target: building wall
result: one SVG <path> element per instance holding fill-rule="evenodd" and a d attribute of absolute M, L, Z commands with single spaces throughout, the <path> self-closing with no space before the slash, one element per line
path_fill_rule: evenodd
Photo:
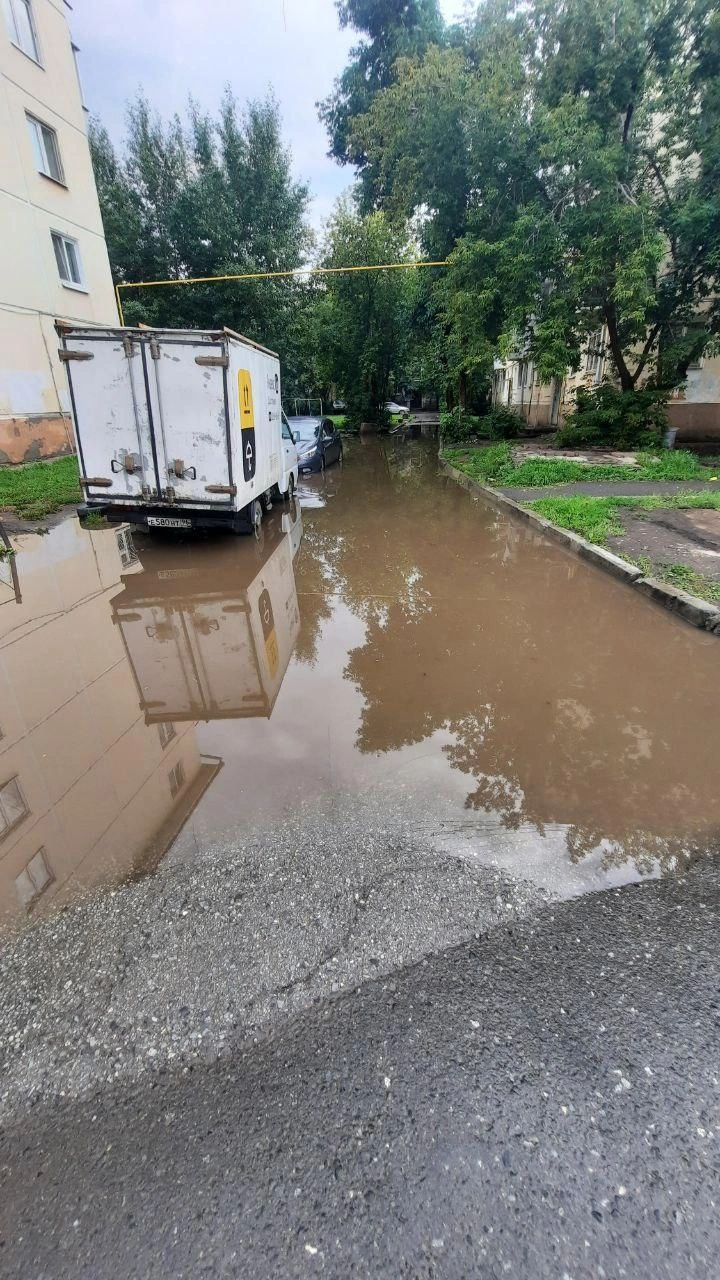
<path fill-rule="evenodd" d="M 589 389 L 597 385 L 607 376 L 608 364 L 606 332 L 603 328 L 592 335 L 583 354 L 580 367 L 577 371 L 568 371 L 564 379 L 542 384 L 531 360 L 519 353 L 505 361 L 496 361 L 493 386 L 493 403 L 506 406 L 525 417 L 529 427 L 539 430 L 550 430 L 562 424 L 567 413 L 574 405 L 577 388 L 582 385 Z"/>
<path fill-rule="evenodd" d="M 493 385 L 493 403 L 510 407 L 525 418 L 529 427 L 548 431 L 561 425 L 567 414 L 574 406 L 577 387 L 584 386 L 589 390 L 614 374 L 608 352 L 607 332 L 604 327 L 591 336 L 582 356 L 580 368 L 576 371 L 569 371 L 560 385 L 540 383 L 531 361 L 518 354 L 505 361 L 496 361 Z M 720 440 L 720 356 L 701 360 L 689 370 L 685 386 L 676 390 L 668 402 L 667 408 L 669 425 L 678 429 L 678 441 Z"/>
<path fill-rule="evenodd" d="M 62 0 L 31 0 L 40 62 L 36 61 L 13 42 L 12 7 L 23 0 L 0 0 L 0 333 L 0 463 L 14 463 L 71 452 L 74 448 L 65 372 L 57 358 L 58 339 L 53 326 L 55 319 L 105 324 L 117 324 L 116 305 L 87 137 L 87 122 L 67 19 L 68 9 Z M 54 129 L 62 167 L 62 183 L 39 172 L 26 113 Z M 50 235 L 55 230 L 78 243 L 82 281 L 78 288 L 61 280 Z"/>
<path fill-rule="evenodd" d="M 720 356 L 701 359 L 696 366 L 689 369 L 685 386 L 676 390 L 668 403 L 668 418 L 671 426 L 678 428 L 678 440 L 720 440 Z"/>

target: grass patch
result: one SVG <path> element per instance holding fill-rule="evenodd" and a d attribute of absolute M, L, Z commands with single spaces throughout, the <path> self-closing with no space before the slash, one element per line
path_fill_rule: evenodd
<path fill-rule="evenodd" d="M 345 414 L 329 414 L 331 415 L 326 415 L 333 423 L 338 430 L 344 430 L 347 425 L 347 420 Z"/>
<path fill-rule="evenodd" d="M 663 509 L 711 509 L 720 510 L 720 492 L 691 492 L 669 495 L 650 495 L 599 497 L 580 495 L 570 497 L 542 498 L 526 504 L 529 508 L 558 526 L 569 529 L 590 541 L 604 546 L 609 537 L 622 535 L 625 530 L 620 518 L 620 508 L 631 508 L 636 511 L 651 511 Z"/>
<path fill-rule="evenodd" d="M 83 501 L 78 480 L 79 472 L 76 457 L 65 457 L 49 463 L 38 463 L 17 467 L 0 468 L 0 509 L 9 509 L 22 518 L 30 520 L 37 520 L 60 509 L 64 504 L 76 504 Z"/>
<path fill-rule="evenodd" d="M 714 469 L 704 466 L 696 455 L 684 450 L 660 450 L 656 453 L 638 453 L 638 466 L 584 463 L 562 458 L 546 458 L 528 459 L 516 465 L 510 445 L 503 442 L 483 448 L 457 448 L 444 450 L 444 457 L 453 465 L 480 482 L 505 487 L 539 487 L 588 481 L 678 481 L 710 478 L 716 474 Z"/>
<path fill-rule="evenodd" d="M 535 512 L 559 527 L 566 528 L 599 545 L 604 545 L 609 537 L 622 535 L 626 531 L 619 518 L 617 504 L 613 499 L 577 496 L 564 498 L 545 498 L 526 504 Z"/>
<path fill-rule="evenodd" d="M 636 562 L 646 575 L 652 576 L 692 595 L 697 596 L 711 603 L 720 604 L 720 582 L 686 565 L 678 563 L 654 563 L 647 557 L 641 557 Z"/>

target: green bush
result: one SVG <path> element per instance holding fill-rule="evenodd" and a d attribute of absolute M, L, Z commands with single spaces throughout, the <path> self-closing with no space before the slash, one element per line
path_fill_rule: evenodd
<path fill-rule="evenodd" d="M 478 437 L 483 434 L 480 427 L 480 420 L 459 407 L 440 414 L 440 429 L 443 439 L 449 442 L 462 443 Z"/>
<path fill-rule="evenodd" d="M 486 414 L 479 418 L 458 407 L 443 413 L 440 418 L 441 433 L 447 442 L 463 443 L 473 439 L 488 439 L 496 441 L 516 438 L 523 432 L 526 425 L 524 418 L 519 414 L 504 406 L 495 406 Z"/>
<path fill-rule="evenodd" d="M 624 392 L 608 384 L 602 384 L 591 391 L 579 387 L 576 396 L 576 408 L 568 415 L 562 428 L 556 434 L 556 444 L 562 448 L 580 448 L 590 446 L 602 446 L 621 449 L 656 448 L 661 444 L 667 421 L 665 406 L 666 392 L 648 388 Z"/>
<path fill-rule="evenodd" d="M 516 438 L 524 432 L 526 426 L 526 422 L 523 416 L 507 407 L 498 405 L 492 407 L 490 411 L 480 420 L 482 433 L 493 440 L 502 440 Z"/>

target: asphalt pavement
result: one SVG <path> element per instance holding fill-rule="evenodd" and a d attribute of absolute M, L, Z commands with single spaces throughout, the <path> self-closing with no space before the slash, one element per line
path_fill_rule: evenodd
<path fill-rule="evenodd" d="M 674 495 L 690 492 L 705 492 L 717 494 L 720 490 L 720 482 L 697 480 L 681 481 L 584 481 L 572 483 L 530 487 L 495 486 L 502 493 L 518 502 L 529 502 L 548 497 L 570 497 L 574 496 L 607 497 L 659 495 Z"/>
<path fill-rule="evenodd" d="M 329 996 L 276 1021 L 255 1043 L 228 1041 L 219 1057 L 162 1068 L 110 1087 L 99 1082 L 81 1097 L 29 1103 L 8 1118 L 0 1136 L 0 1272 L 7 1277 L 280 1277 L 551 1277 L 555 1280 L 700 1278 L 716 1275 L 720 1244 L 720 948 L 720 877 L 715 862 L 706 860 L 684 875 L 537 906 L 510 921 L 486 922 L 479 935 Z"/>

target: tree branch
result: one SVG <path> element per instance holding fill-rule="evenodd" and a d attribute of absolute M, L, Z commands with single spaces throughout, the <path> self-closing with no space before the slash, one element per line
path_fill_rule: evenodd
<path fill-rule="evenodd" d="M 622 391 L 631 390 L 634 385 L 634 380 L 627 366 L 619 339 L 616 316 L 614 306 L 610 303 L 606 303 L 603 309 L 608 330 L 609 342 L 613 358 L 620 380 Z"/>
<path fill-rule="evenodd" d="M 627 107 L 625 117 L 622 134 L 622 145 L 626 146 L 631 123 L 634 111 L 634 102 L 630 102 Z"/>
<path fill-rule="evenodd" d="M 646 364 L 653 346 L 659 335 L 661 328 L 661 324 L 656 324 L 651 330 L 649 334 L 642 350 L 639 362 L 633 375 L 633 384 L 636 383 Z"/>
<path fill-rule="evenodd" d="M 665 202 L 670 213 L 674 213 L 674 208 L 670 193 L 663 175 L 654 157 L 648 150 L 644 151 L 649 166 L 661 189 Z M 668 230 L 668 237 L 670 241 L 673 261 L 677 262 L 677 242 L 674 233 Z"/>

